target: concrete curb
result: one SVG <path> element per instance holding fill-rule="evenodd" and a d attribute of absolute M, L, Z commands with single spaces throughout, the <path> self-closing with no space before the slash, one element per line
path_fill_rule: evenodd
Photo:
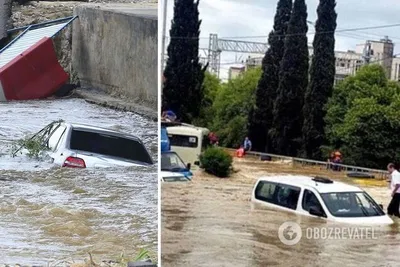
<path fill-rule="evenodd" d="M 131 100 L 127 99 L 126 100 L 111 96 L 105 93 L 98 90 L 90 89 L 83 89 L 81 88 L 74 91 L 73 96 L 84 99 L 89 103 L 96 104 L 98 105 L 123 111 L 129 111 L 140 115 L 154 121 L 158 121 L 158 112 L 152 109 L 139 104 L 135 103 Z"/>

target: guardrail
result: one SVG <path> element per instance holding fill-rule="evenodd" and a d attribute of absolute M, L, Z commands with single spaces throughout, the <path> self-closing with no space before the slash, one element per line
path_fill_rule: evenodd
<path fill-rule="evenodd" d="M 28 25 L 20 27 L 7 30 L 8 35 L 9 34 L 18 31 L 24 30 L 28 28 L 29 27 L 32 29 L 39 27 L 47 26 L 54 23 L 60 23 L 66 21 L 73 20 L 78 16 L 68 16 L 70 17 L 66 17 L 58 19 L 47 21 L 40 23 Z"/>
<path fill-rule="evenodd" d="M 303 158 L 293 157 L 286 156 L 260 152 L 248 151 L 245 155 L 260 156 L 269 156 L 273 160 L 290 160 L 293 164 L 310 165 L 319 166 L 327 169 L 333 171 L 330 167 L 333 165 L 337 166 L 341 168 L 341 170 L 353 172 L 363 172 L 375 175 L 375 178 L 383 179 L 387 178 L 387 171 L 356 166 L 341 164 L 332 163 L 328 162 L 312 160 Z M 222 148 L 228 151 L 235 152 L 235 149 L 227 148 Z"/>

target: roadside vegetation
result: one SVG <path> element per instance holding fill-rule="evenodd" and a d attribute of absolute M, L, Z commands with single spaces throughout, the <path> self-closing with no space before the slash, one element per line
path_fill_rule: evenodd
<path fill-rule="evenodd" d="M 324 107 L 325 115 L 323 119 L 325 124 L 323 140 L 320 150 L 321 160 L 325 160 L 333 149 L 339 149 L 345 156 L 344 163 L 354 165 L 376 168 L 384 168 L 386 164 L 394 159 L 400 159 L 400 140 L 398 136 L 400 129 L 400 83 L 387 80 L 383 67 L 371 64 L 362 68 L 355 76 L 349 77 L 334 87 L 333 93 Z M 255 102 L 254 94 L 261 71 L 260 69 L 252 69 L 226 83 L 213 83 L 216 77 L 206 73 L 205 86 L 206 97 L 215 99 L 211 105 L 205 106 L 201 109 L 202 116 L 196 120 L 219 136 L 221 146 L 235 148 L 242 143 L 247 133 L 248 122 L 246 118 L 251 115 L 251 107 Z M 208 97 L 208 92 L 212 93 Z M 303 156 L 299 150 L 299 155 Z"/>
<path fill-rule="evenodd" d="M 35 138 L 25 137 L 25 138 L 18 140 L 14 143 L 13 142 L 11 150 L 11 154 L 14 158 L 18 153 L 22 154 L 23 152 L 22 151 L 23 149 L 27 150 L 27 156 L 31 158 L 38 159 L 39 159 L 43 156 L 43 152 L 47 151 L 48 149 L 42 142 L 42 140 Z"/>
<path fill-rule="evenodd" d="M 200 166 L 208 173 L 216 176 L 222 178 L 228 177 L 232 170 L 232 159 L 231 155 L 222 149 L 217 147 L 210 147 L 204 151 L 200 156 Z"/>
<path fill-rule="evenodd" d="M 11 154 L 14 158 L 18 153 L 23 155 L 23 150 L 27 151 L 26 155 L 31 158 L 40 159 L 44 156 L 45 152 L 49 150 L 45 142 L 47 137 L 50 133 L 52 127 L 46 127 L 41 130 L 35 134 L 31 136 L 27 136 L 16 141 L 11 145 Z M 58 121 L 53 121 L 50 125 L 57 123 L 63 122 L 63 120 L 56 120 Z"/>

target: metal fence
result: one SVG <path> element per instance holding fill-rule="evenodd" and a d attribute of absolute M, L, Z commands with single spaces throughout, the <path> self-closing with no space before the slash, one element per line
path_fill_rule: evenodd
<path fill-rule="evenodd" d="M 327 161 L 326 162 L 294 157 L 291 157 L 273 154 L 249 151 L 245 154 L 258 157 L 265 156 L 270 156 L 272 161 L 287 160 L 292 162 L 292 164 L 298 164 L 304 166 L 318 166 L 327 170 L 332 170 L 331 166 L 334 165 L 338 167 L 342 170 L 348 172 L 352 172 L 367 173 L 373 175 L 378 179 L 387 179 L 387 171 L 383 170 L 374 169 L 355 166 L 342 164 L 331 163 Z M 225 148 L 228 151 L 235 152 L 235 149 Z"/>

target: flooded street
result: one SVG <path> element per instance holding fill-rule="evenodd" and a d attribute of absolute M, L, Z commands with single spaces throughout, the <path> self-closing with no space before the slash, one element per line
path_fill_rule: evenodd
<path fill-rule="evenodd" d="M 153 257 L 157 254 L 157 166 L 107 169 L 63 169 L 46 162 L 41 162 L 21 156 L 11 158 L 9 149 L 14 141 L 36 132 L 53 121 L 62 119 L 68 122 L 81 123 L 119 130 L 136 135 L 141 138 L 156 163 L 157 159 L 157 123 L 132 113 L 116 111 L 90 104 L 80 99 L 65 99 L 61 100 L 34 101 L 10 103 L 0 103 L 0 251 L 1 263 L 42 265 L 59 260 L 83 260 L 90 252 L 96 260 L 116 260 L 123 251 L 126 256 L 135 257 L 141 247 L 148 249 Z"/>
<path fill-rule="evenodd" d="M 281 173 L 305 175 L 321 175 L 327 172 L 311 167 L 300 167 L 295 169 L 291 165 L 257 161 L 253 159 L 235 160 L 234 168 L 240 170 L 227 179 L 220 179 L 210 176 L 199 171 L 194 174 L 193 183 L 162 183 L 162 262 L 163 266 L 292 266 L 399 266 L 398 251 L 400 251 L 400 239 L 399 220 L 392 226 L 373 228 L 373 238 L 367 239 L 328 240 L 305 238 L 305 228 L 310 227 L 320 228 L 328 226 L 344 226 L 316 218 L 304 217 L 289 213 L 251 206 L 250 199 L 254 183 L 260 176 Z M 390 192 L 385 181 L 353 179 L 345 178 L 343 173 L 334 173 L 331 178 L 361 186 L 379 203 L 383 203 L 385 211 L 390 198 Z M 293 221 L 299 223 L 303 230 L 303 237 L 298 244 L 291 246 L 284 245 L 278 238 L 278 228 L 284 221 Z"/>

